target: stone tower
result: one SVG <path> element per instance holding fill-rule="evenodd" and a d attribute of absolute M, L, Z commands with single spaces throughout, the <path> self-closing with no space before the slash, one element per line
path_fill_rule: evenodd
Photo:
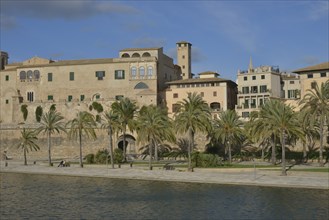
<path fill-rule="evenodd" d="M 184 41 L 182 41 L 176 43 L 177 47 L 177 64 L 181 67 L 182 75 L 182 79 L 188 79 L 192 78 L 191 65 L 191 48 L 192 44 L 188 42 Z"/>

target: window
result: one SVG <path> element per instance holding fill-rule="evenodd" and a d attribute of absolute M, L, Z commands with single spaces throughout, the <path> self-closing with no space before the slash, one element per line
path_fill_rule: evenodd
<path fill-rule="evenodd" d="M 74 81 L 74 72 L 70 72 L 69 75 L 69 79 L 70 81 Z"/>
<path fill-rule="evenodd" d="M 95 97 L 96 100 L 100 99 L 100 95 L 98 93 Z"/>
<path fill-rule="evenodd" d="M 125 75 L 124 70 L 115 70 L 115 79 L 125 79 Z"/>
<path fill-rule="evenodd" d="M 80 95 L 80 101 L 84 101 L 85 97 L 85 95 Z"/>
<path fill-rule="evenodd" d="M 153 74 L 153 69 L 150 65 L 147 70 L 148 79 L 151 79 Z"/>
<path fill-rule="evenodd" d="M 217 96 L 217 91 L 214 91 L 213 94 L 213 96 Z"/>
<path fill-rule="evenodd" d="M 21 71 L 20 74 L 20 79 L 21 81 L 25 81 L 26 77 L 26 72 L 25 71 Z"/>
<path fill-rule="evenodd" d="M 173 98 L 178 98 L 178 93 L 174 93 L 173 96 Z"/>
<path fill-rule="evenodd" d="M 258 93 L 258 87 L 256 86 L 251 86 L 251 93 Z"/>
<path fill-rule="evenodd" d="M 52 73 L 48 73 L 48 80 L 49 82 L 53 80 L 53 77 Z"/>
<path fill-rule="evenodd" d="M 139 75 L 141 79 L 143 79 L 145 74 L 145 68 L 144 67 L 140 67 L 139 70 Z"/>
<path fill-rule="evenodd" d="M 7 98 L 6 100 L 6 104 L 9 104 L 9 100 Z"/>
<path fill-rule="evenodd" d="M 32 81 L 33 77 L 33 73 L 30 69 L 28 72 L 27 70 L 27 79 L 30 81 Z"/>
<path fill-rule="evenodd" d="M 29 102 L 33 102 L 34 100 L 34 92 L 27 92 L 27 99 Z"/>
<path fill-rule="evenodd" d="M 52 101 L 53 99 L 53 95 L 48 95 L 48 101 Z"/>
<path fill-rule="evenodd" d="M 182 59 L 185 59 L 185 55 L 182 55 Z"/>
<path fill-rule="evenodd" d="M 259 99 L 259 105 L 262 106 L 264 104 L 263 99 Z"/>
<path fill-rule="evenodd" d="M 289 81 L 289 84 L 294 84 L 296 82 L 294 81 Z"/>
<path fill-rule="evenodd" d="M 326 77 L 326 72 L 321 72 L 320 75 L 320 77 Z"/>
<path fill-rule="evenodd" d="M 185 65 L 182 65 L 182 69 L 185 69 Z"/>
<path fill-rule="evenodd" d="M 315 81 L 311 83 L 311 88 L 314 89 L 315 89 L 315 88 L 317 84 Z"/>
<path fill-rule="evenodd" d="M 246 75 L 244 78 L 244 81 L 247 81 L 248 79 Z"/>
<path fill-rule="evenodd" d="M 242 87 L 242 93 L 245 94 L 249 94 L 249 87 Z"/>
<path fill-rule="evenodd" d="M 115 98 L 116 100 L 120 100 L 124 98 L 124 96 L 122 95 L 116 95 Z"/>
<path fill-rule="evenodd" d="M 296 90 L 288 90 L 288 98 L 296 98 Z"/>
<path fill-rule="evenodd" d="M 71 102 L 73 97 L 71 96 L 73 95 L 69 95 L 68 98 L 68 102 Z"/>
<path fill-rule="evenodd" d="M 105 76 L 105 71 L 96 71 L 95 74 L 98 79 L 99 80 L 103 80 L 103 79 Z"/>
<path fill-rule="evenodd" d="M 313 78 L 313 74 L 309 74 L 308 73 L 307 78 Z"/>
<path fill-rule="evenodd" d="M 6 75 L 5 78 L 6 81 L 9 81 L 9 75 Z"/>
<path fill-rule="evenodd" d="M 137 68 L 136 67 L 132 67 L 131 70 L 131 75 L 132 79 L 136 79 L 137 72 Z"/>
<path fill-rule="evenodd" d="M 265 75 L 261 75 L 261 79 L 265 79 Z"/>
<path fill-rule="evenodd" d="M 200 92 L 200 96 L 203 97 L 204 97 L 204 92 Z"/>
<path fill-rule="evenodd" d="M 256 80 L 256 76 L 252 76 L 252 80 Z"/>
<path fill-rule="evenodd" d="M 265 93 L 267 90 L 267 86 L 265 85 L 261 85 L 260 87 L 260 91 L 261 93 Z"/>
<path fill-rule="evenodd" d="M 248 118 L 249 116 L 249 112 L 242 112 L 242 117 L 244 118 Z"/>
<path fill-rule="evenodd" d="M 37 81 L 38 81 L 40 77 L 40 73 L 39 70 L 34 70 L 33 75 L 34 75 L 34 79 Z"/>

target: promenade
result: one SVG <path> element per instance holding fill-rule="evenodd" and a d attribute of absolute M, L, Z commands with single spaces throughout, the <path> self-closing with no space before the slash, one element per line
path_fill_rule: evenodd
<path fill-rule="evenodd" d="M 184 168 L 172 170 L 165 170 L 155 166 L 153 170 L 148 170 L 148 166 L 134 166 L 124 165 L 119 168 L 111 169 L 109 165 L 91 165 L 85 164 L 84 168 L 80 168 L 78 164 L 73 164 L 69 167 L 59 167 L 55 164 L 53 167 L 49 167 L 46 162 L 42 163 L 38 162 L 34 164 L 30 162 L 27 166 L 24 166 L 22 161 L 9 160 L 6 167 L 4 161 L 1 161 L 0 172 L 21 173 L 57 175 L 94 177 L 97 178 L 115 178 L 158 181 L 173 181 L 182 182 L 205 183 L 223 184 L 246 185 L 262 186 L 281 187 L 310 188 L 319 189 L 329 189 L 329 172 L 321 172 L 289 171 L 287 176 L 281 176 L 281 169 L 274 170 L 270 170 L 262 168 L 237 168 L 210 168 L 206 169 L 202 168 L 195 168 L 193 172 L 187 172 Z M 329 168 L 327 163 L 327 168 Z"/>

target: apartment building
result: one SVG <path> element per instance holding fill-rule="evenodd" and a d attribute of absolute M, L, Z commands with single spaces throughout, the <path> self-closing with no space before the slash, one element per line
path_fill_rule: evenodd
<path fill-rule="evenodd" d="M 187 98 L 188 93 L 195 93 L 200 94 L 203 99 L 207 102 L 212 111 L 213 117 L 217 117 L 216 115 L 221 111 L 230 109 L 234 109 L 236 102 L 237 87 L 236 83 L 232 81 L 227 79 L 219 78 L 219 74 L 211 71 L 207 71 L 198 74 L 199 78 L 184 79 L 175 81 L 167 82 L 168 87 L 166 91 L 166 102 L 169 116 L 173 118 L 173 114 L 177 112 L 179 107 L 178 102 L 183 100 Z"/>

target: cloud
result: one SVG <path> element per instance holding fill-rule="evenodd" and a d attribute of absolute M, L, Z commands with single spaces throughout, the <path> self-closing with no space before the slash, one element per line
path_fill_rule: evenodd
<path fill-rule="evenodd" d="M 121 4 L 108 1 L 77 0 L 65 1 L 49 0 L 45 1 L 35 0 L 27 0 L 25 1 L 1 1 L 1 7 L 3 12 L 8 15 L 13 16 L 22 16 L 34 18 L 49 19 L 58 19 L 73 20 L 86 18 L 97 15 L 102 14 L 125 14 L 138 13 L 137 9 L 133 7 Z"/>

